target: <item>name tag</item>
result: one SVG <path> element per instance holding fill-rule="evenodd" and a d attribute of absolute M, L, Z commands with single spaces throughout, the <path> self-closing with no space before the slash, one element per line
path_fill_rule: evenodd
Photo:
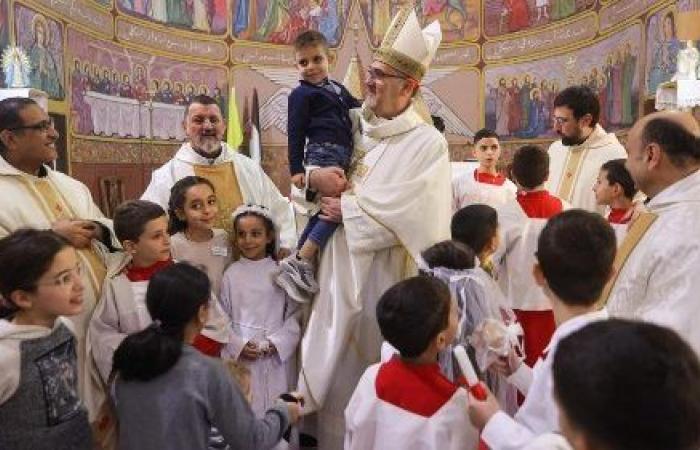
<path fill-rule="evenodd" d="M 217 256 L 225 257 L 228 256 L 228 249 L 225 247 L 219 247 L 215 246 L 211 248 L 212 254 L 212 255 Z"/>

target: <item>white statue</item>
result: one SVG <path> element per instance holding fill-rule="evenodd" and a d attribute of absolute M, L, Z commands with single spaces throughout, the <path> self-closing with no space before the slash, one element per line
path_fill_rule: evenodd
<path fill-rule="evenodd" d="M 678 52 L 677 61 L 677 71 L 672 79 L 673 81 L 682 80 L 696 80 L 698 75 L 697 72 L 700 59 L 700 52 L 694 45 L 693 40 L 688 40 L 686 43 L 686 47 Z"/>
<path fill-rule="evenodd" d="M 6 48 L 2 55 L 2 65 L 5 77 L 5 86 L 9 88 L 21 88 L 28 87 L 30 83 L 29 82 L 30 62 L 25 52 L 20 47 L 13 46 Z"/>

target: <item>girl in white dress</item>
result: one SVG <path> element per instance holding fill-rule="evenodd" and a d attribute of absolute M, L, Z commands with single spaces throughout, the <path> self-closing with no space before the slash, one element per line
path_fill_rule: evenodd
<path fill-rule="evenodd" d="M 278 263 L 273 259 L 278 232 L 268 208 L 256 205 L 243 205 L 233 212 L 234 243 L 240 252 L 241 258 L 227 269 L 222 280 L 221 303 L 224 310 L 230 317 L 234 336 L 225 349 L 224 354 L 240 361 L 251 370 L 253 410 L 260 418 L 279 396 L 297 382 L 291 375 L 295 372 L 296 349 L 300 339 L 300 328 L 297 307 L 273 281 L 278 271 Z"/>

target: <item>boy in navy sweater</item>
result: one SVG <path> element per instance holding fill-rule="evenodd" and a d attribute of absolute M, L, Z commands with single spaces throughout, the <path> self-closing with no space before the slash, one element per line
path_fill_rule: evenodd
<path fill-rule="evenodd" d="M 296 39 L 294 45 L 296 66 L 300 75 L 300 85 L 289 95 L 288 114 L 288 140 L 290 169 L 293 184 L 299 188 L 305 186 L 305 167 L 339 167 L 346 171 L 350 164 L 352 152 L 352 127 L 348 109 L 359 107 L 360 103 L 339 83 L 328 78 L 329 62 L 328 42 L 322 33 L 310 30 L 302 33 Z M 319 289 L 314 274 L 314 261 L 318 252 L 326 243 L 338 224 L 321 219 L 317 213 L 311 218 L 300 239 L 298 252 L 283 261 L 277 282 L 290 297 L 300 302 L 304 302 Z"/>

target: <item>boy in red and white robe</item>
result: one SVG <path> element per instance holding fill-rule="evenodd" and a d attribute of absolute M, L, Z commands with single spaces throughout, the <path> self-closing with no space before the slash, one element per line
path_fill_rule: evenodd
<path fill-rule="evenodd" d="M 453 212 L 472 204 L 485 204 L 495 208 L 506 203 L 510 199 L 514 198 L 517 188 L 511 181 L 497 171 L 497 164 L 501 154 L 501 150 L 498 135 L 490 129 L 482 129 L 475 134 L 474 141 L 474 154 L 479 162 L 479 168 L 455 178 L 452 183 L 453 195 Z"/>
<path fill-rule="evenodd" d="M 377 306 L 377 317 L 382 335 L 400 353 L 386 362 L 370 366 L 363 375 L 345 411 L 346 430 L 345 450 L 367 450 L 392 448 L 404 450 L 456 450 L 475 449 L 478 442 L 477 430 L 470 424 L 465 406 L 467 401 L 466 390 L 454 384 L 441 374 L 437 359 L 438 353 L 454 341 L 458 326 L 458 309 L 446 285 L 436 278 L 419 276 L 399 282 L 383 294 Z"/>
<path fill-rule="evenodd" d="M 569 207 L 566 203 L 543 188 L 548 176 L 549 158 L 545 150 L 537 146 L 527 145 L 517 150 L 513 160 L 512 173 L 519 190 L 516 199 L 512 200 L 498 209 L 500 229 L 502 235 L 501 244 L 494 259 L 497 265 L 497 275 L 498 281 L 524 331 L 525 364 L 532 367 L 548 344 L 554 331 L 555 326 L 551 303 L 534 280 L 532 273 L 539 234 L 549 219 Z"/>
<path fill-rule="evenodd" d="M 593 187 L 597 204 L 607 206 L 609 210 L 607 216 L 607 220 L 612 224 L 628 224 L 631 220 L 634 214 L 635 208 L 634 198 L 637 193 L 637 189 L 631 176 L 625 165 L 625 159 L 615 159 L 607 162 L 602 165 L 595 184 Z"/>

